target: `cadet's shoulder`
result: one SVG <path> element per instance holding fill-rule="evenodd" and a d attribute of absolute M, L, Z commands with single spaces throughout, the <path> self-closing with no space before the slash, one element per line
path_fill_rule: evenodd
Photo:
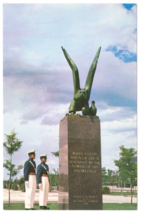
<path fill-rule="evenodd" d="M 41 164 L 40 164 L 36 167 L 39 168 L 41 167 Z"/>
<path fill-rule="evenodd" d="M 29 162 L 29 160 L 27 160 L 26 159 L 25 164 L 28 164 Z"/>

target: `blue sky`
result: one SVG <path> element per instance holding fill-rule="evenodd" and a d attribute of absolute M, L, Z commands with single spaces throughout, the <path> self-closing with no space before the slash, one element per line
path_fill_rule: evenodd
<path fill-rule="evenodd" d="M 111 51 L 115 56 L 116 57 L 117 57 L 126 63 L 130 62 L 134 62 L 132 61 L 136 62 L 137 60 L 137 54 L 129 51 L 127 49 L 123 50 L 118 50 L 116 46 L 113 46 L 109 47 L 105 50 L 107 51 Z"/>
<path fill-rule="evenodd" d="M 50 170 L 58 167 L 58 159 L 51 154 L 52 151 L 57 151 L 59 147 L 59 122 L 68 111 L 68 108 L 73 96 L 73 83 L 71 70 L 61 50 L 61 45 L 65 48 L 78 67 L 80 78 L 80 87 L 84 87 L 87 74 L 90 66 L 97 50 L 100 46 L 102 47 L 93 84 L 89 104 L 94 99 L 97 109 L 97 114 L 101 121 L 102 166 L 115 170 L 113 159 L 119 159 L 119 146 L 123 145 L 128 148 L 133 147 L 137 150 L 137 122 L 136 118 L 137 110 L 137 57 L 136 36 L 137 30 L 136 9 L 136 5 L 132 3 L 132 6 L 120 4 L 53 4 L 4 4 L 3 9 L 3 79 L 4 113 L 3 117 L 4 121 L 3 132 L 9 134 L 13 128 L 18 133 L 17 137 L 24 142 L 20 151 L 14 154 L 13 161 L 15 163 L 23 164 L 27 157 L 28 150 L 36 149 L 37 156 L 36 161 L 38 165 L 39 161 L 39 155 L 43 153 L 47 153 Z M 8 159 L 8 155 L 4 152 L 4 159 Z M 23 175 L 21 170 L 18 176 Z M 3 175 L 6 176 L 6 170 Z"/>
<path fill-rule="evenodd" d="M 123 4 L 123 5 L 127 10 L 131 10 L 131 8 L 135 5 L 137 4 Z"/>

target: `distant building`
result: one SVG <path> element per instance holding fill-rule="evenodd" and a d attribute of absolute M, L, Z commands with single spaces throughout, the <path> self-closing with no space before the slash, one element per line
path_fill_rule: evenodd
<path fill-rule="evenodd" d="M 137 163 L 137 156 L 134 156 L 131 161 L 133 163 Z"/>
<path fill-rule="evenodd" d="M 137 163 L 137 156 L 135 155 L 131 160 L 132 163 Z M 122 161 L 122 158 L 120 158 L 120 161 Z"/>

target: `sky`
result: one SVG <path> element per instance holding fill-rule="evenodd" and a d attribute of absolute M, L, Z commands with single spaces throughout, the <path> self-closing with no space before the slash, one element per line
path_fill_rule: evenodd
<path fill-rule="evenodd" d="M 21 149 L 13 154 L 13 163 L 17 165 L 22 164 L 28 159 L 27 152 L 34 149 L 36 150 L 36 165 L 40 163 L 39 155 L 46 153 L 48 157 L 47 163 L 51 171 L 59 167 L 59 158 L 52 155 L 52 152 L 59 150 L 59 122 L 66 114 L 73 97 L 73 83 L 72 72 L 60 47 L 63 46 L 78 67 L 80 79 L 80 87 L 84 88 L 85 82 L 90 66 L 99 47 L 102 47 L 92 87 L 89 103 L 94 100 L 101 123 L 101 142 L 102 166 L 110 169 L 115 170 L 114 159 L 119 159 L 119 146 L 123 145 L 127 148 L 133 147 L 137 150 L 137 34 L 137 12 L 136 4 L 30 4 L 3 4 L 3 111 L 3 141 L 6 141 L 4 134 L 10 134 L 13 128 L 17 134 L 17 138 L 23 141 Z M 9 159 L 9 155 L 3 150 L 3 159 Z M 7 172 L 4 168 L 4 179 L 7 179 Z M 16 176 L 18 178 L 23 175 L 23 170 Z"/>

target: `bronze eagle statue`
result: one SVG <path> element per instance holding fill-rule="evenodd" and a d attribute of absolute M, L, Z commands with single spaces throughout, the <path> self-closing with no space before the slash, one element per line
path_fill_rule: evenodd
<path fill-rule="evenodd" d="M 96 106 L 95 108 L 95 103 L 93 100 L 90 108 L 88 103 L 91 91 L 92 84 L 98 61 L 99 56 L 100 54 L 101 48 L 100 46 L 97 52 L 89 70 L 85 84 L 85 88 L 83 89 L 80 88 L 79 74 L 77 66 L 75 64 L 66 51 L 63 47 L 61 47 L 65 56 L 66 59 L 72 70 L 73 76 L 74 90 L 74 94 L 73 99 L 69 107 L 69 113 L 74 114 L 77 112 L 75 111 L 81 111 L 82 109 L 82 114 L 85 115 L 95 116 L 97 111 Z"/>

